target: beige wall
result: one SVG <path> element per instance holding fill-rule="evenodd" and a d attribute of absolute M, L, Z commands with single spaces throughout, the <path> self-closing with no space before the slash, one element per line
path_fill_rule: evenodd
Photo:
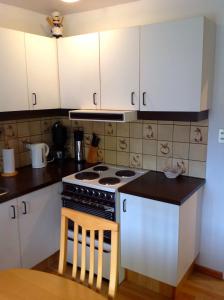
<path fill-rule="evenodd" d="M 46 20 L 46 16 L 41 14 L 36 13 L 31 11 L 3 4 L 0 3 L 0 27 L 4 27 L 8 28 L 37 34 L 42 35 L 49 35 L 49 31 Z"/>
<path fill-rule="evenodd" d="M 141 0 L 135 2 L 97 10 L 81 13 L 67 15 L 65 19 L 65 35 L 72 35 L 90 32 L 106 30 L 123 27 L 139 25 L 164 21 L 200 15 L 205 15 L 219 22 L 224 22 L 220 14 L 224 9 L 222 0 L 167 0 Z"/>
<path fill-rule="evenodd" d="M 192 0 L 141 0 L 135 2 L 82 13 L 72 14 L 66 15 L 64 23 L 65 31 L 65 35 L 72 35 L 89 32 L 132 26 L 169 20 L 198 15 L 206 15 L 211 18 L 216 20 L 216 22 L 223 22 L 223 19 L 220 14 L 223 10 L 223 1 L 215 0 L 200 0 L 196 1 Z M 49 35 L 49 29 L 47 24 L 45 15 L 20 8 L 0 3 L 0 26 L 17 30 L 43 35 Z"/>

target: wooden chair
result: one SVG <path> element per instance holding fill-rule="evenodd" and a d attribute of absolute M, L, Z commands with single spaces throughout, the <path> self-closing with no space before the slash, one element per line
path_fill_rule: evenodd
<path fill-rule="evenodd" d="M 86 269 L 86 239 L 87 231 L 90 231 L 90 261 L 88 283 L 89 287 L 93 289 L 94 281 L 94 267 L 95 233 L 98 232 L 98 265 L 96 285 L 97 292 L 101 290 L 102 282 L 103 253 L 103 236 L 105 230 L 111 231 L 111 248 L 110 271 L 110 278 L 108 294 L 108 298 L 114 298 L 116 293 L 118 277 L 118 252 L 119 230 L 119 225 L 115 222 L 111 221 L 67 208 L 62 208 L 61 215 L 61 229 L 60 252 L 58 273 L 62 275 L 66 270 L 67 247 L 68 229 L 68 220 L 72 220 L 74 223 L 74 240 L 73 259 L 72 278 L 76 280 L 77 274 L 78 246 L 78 235 L 79 225 L 82 229 L 82 240 L 81 263 L 80 281 L 83 283 L 85 281 Z"/>

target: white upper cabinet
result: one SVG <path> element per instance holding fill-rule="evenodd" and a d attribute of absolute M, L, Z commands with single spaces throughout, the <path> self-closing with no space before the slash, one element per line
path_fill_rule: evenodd
<path fill-rule="evenodd" d="M 55 39 L 26 33 L 25 36 L 27 63 L 28 85 L 30 108 L 33 109 L 52 109 L 60 107 L 59 94 L 58 70 L 57 55 L 57 47 Z"/>
<path fill-rule="evenodd" d="M 195 17 L 195 18 L 157 24 L 153 24 L 141 27 L 140 54 L 140 107 L 142 111 L 199 111 L 208 109 L 208 101 L 211 95 L 211 78 L 212 74 L 214 39 L 215 35 L 213 30 L 213 26 L 204 17 Z"/>
<path fill-rule="evenodd" d="M 27 89 L 26 59 L 25 55 L 24 34 L 23 32 L 0 28 L 0 46 L 1 44 L 0 53 L 0 112 L 11 111 L 28 110 L 29 108 Z"/>
<path fill-rule="evenodd" d="M 58 40 L 58 48 L 59 70 L 60 83 L 61 103 L 61 108 L 82 109 L 95 109 L 100 108 L 100 84 L 99 61 L 99 33 L 92 33 L 90 34 L 81 35 L 63 38 Z"/>
<path fill-rule="evenodd" d="M 194 17 L 194 18 L 128 28 L 62 38 L 58 40 L 50 38 L 8 29 L 0 28 L 0 112 L 39 109 L 54 109 L 58 108 L 73 109 L 93 109 L 122 110 L 198 112 L 209 109 L 210 100 L 212 95 L 212 85 L 214 60 L 215 28 L 214 24 L 203 17 Z"/>
<path fill-rule="evenodd" d="M 101 109 L 126 110 L 139 110 L 139 28 L 137 27 L 110 31 L 100 33 L 100 57 L 101 79 Z"/>

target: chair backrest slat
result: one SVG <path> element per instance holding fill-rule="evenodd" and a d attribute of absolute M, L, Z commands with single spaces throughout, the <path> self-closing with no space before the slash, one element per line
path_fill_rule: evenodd
<path fill-rule="evenodd" d="M 59 266 L 58 270 L 59 274 L 61 274 L 65 273 L 66 269 L 67 251 L 67 245 L 68 227 L 68 219 L 63 215 L 62 214 L 61 221 L 61 227 L 60 244 L 60 251 L 59 262 Z"/>
<path fill-rule="evenodd" d="M 115 246 L 111 249 L 110 268 L 111 268 L 110 271 L 111 277 L 110 275 L 109 290 L 108 295 L 113 298 L 116 293 L 117 283 L 118 279 L 116 273 L 117 275 L 118 263 L 118 258 L 117 260 L 118 254 L 118 232 L 112 232 L 111 241 L 111 243 Z"/>
<path fill-rule="evenodd" d="M 81 268 L 80 281 L 83 283 L 85 281 L 86 267 L 86 229 L 82 228 L 82 246 L 81 263 Z"/>
<path fill-rule="evenodd" d="M 74 238 L 73 261 L 72 277 L 76 279 L 77 275 L 79 240 L 78 241 L 79 227 L 82 227 L 82 238 L 81 261 L 81 267 L 80 280 L 83 284 L 85 280 L 86 272 L 86 251 L 87 243 L 86 245 L 87 231 L 90 231 L 90 255 L 89 274 L 88 283 L 90 287 L 93 287 L 94 282 L 95 258 L 95 235 L 98 231 L 98 256 L 96 288 L 99 292 L 102 286 L 103 268 L 103 253 L 104 235 L 104 231 L 111 231 L 111 251 L 110 274 L 110 279 L 108 296 L 113 299 L 116 292 L 118 273 L 118 252 L 119 230 L 119 226 L 117 223 L 91 215 L 66 208 L 62 208 L 61 229 L 60 251 L 59 262 L 59 266 L 58 270 L 59 274 L 63 274 L 66 270 L 68 227 L 68 220 L 74 221 Z"/>
<path fill-rule="evenodd" d="M 97 276 L 97 280 L 96 287 L 98 291 L 101 289 L 102 283 L 102 277 L 103 261 L 103 230 L 101 230 L 99 231 L 98 240 L 98 263 Z"/>
<path fill-rule="evenodd" d="M 95 232 L 96 231 L 92 230 L 90 232 L 90 262 L 89 275 L 89 279 L 88 283 L 90 287 L 93 287 L 94 277 L 94 272 L 95 260 L 94 262 L 95 258 Z"/>
<path fill-rule="evenodd" d="M 74 241 L 73 250 L 73 261 L 72 278 L 75 279 L 76 279 L 77 274 L 78 258 L 78 229 L 79 227 L 77 223 L 74 223 L 74 233 L 73 237 Z"/>

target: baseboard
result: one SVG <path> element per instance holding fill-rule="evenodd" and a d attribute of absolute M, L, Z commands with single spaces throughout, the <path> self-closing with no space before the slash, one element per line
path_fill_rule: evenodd
<path fill-rule="evenodd" d="M 223 280 L 223 273 L 219 271 L 212 269 L 202 266 L 201 266 L 197 264 L 194 265 L 194 270 L 207 275 L 217 279 Z"/>
<path fill-rule="evenodd" d="M 126 280 L 129 280 L 127 281 L 132 282 L 139 286 L 143 287 L 149 290 L 157 293 L 170 299 L 174 299 L 175 292 L 176 288 L 172 286 L 156 280 L 145 276 L 141 274 L 126 269 Z"/>

